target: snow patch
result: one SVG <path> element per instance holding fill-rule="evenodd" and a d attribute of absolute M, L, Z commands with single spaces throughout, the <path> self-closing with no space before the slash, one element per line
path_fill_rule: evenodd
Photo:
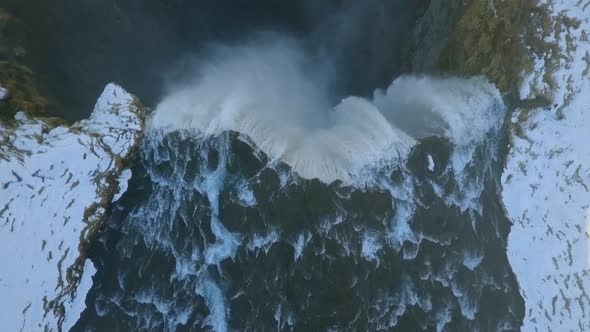
<path fill-rule="evenodd" d="M 120 199 L 121 196 L 127 191 L 128 185 L 128 181 L 131 179 L 132 173 L 130 169 L 126 169 L 121 172 L 121 173 L 117 181 L 119 185 L 119 189 L 112 199 L 113 203 Z"/>
<path fill-rule="evenodd" d="M 79 250 L 93 233 L 93 229 L 102 221 L 106 206 L 110 200 L 109 194 L 115 189 L 122 170 L 116 160 L 128 158 L 133 147 L 139 143 L 143 126 L 143 109 L 134 103 L 134 98 L 117 85 L 111 84 L 106 87 L 89 119 L 78 122 L 70 127 L 62 126 L 52 129 L 45 123 L 21 113 L 16 114 L 14 127 L 0 127 L 0 249 L 5 255 L 0 271 L 0 319 L 4 329 L 8 331 L 67 330 L 75 323 L 84 307 L 84 303 L 95 269 Z"/>
<path fill-rule="evenodd" d="M 588 74 L 588 56 L 590 49 L 587 37 L 590 32 L 590 9 L 585 2 L 566 0 L 540 1 L 547 5 L 555 24 L 561 25 L 547 41 L 556 42 L 561 50 L 558 67 L 545 62 L 545 58 L 537 58 L 532 72 L 526 74 L 521 91 L 521 98 L 534 98 L 533 90 L 551 92 L 556 108 L 531 110 L 527 122 L 519 124 L 525 129 L 523 137 L 514 136 L 503 178 L 503 200 L 513 224 L 508 240 L 508 257 L 518 280 L 526 308 L 523 331 L 549 330 L 557 331 L 590 330 L 590 298 L 587 292 L 590 288 L 590 269 L 589 254 L 588 209 L 590 205 L 590 147 L 587 143 L 590 124 L 590 78 Z M 558 84 L 553 92 L 543 80 L 545 74 L 550 74 Z M 565 25 L 564 20 L 557 17 L 568 17 L 579 22 L 579 27 Z M 556 69 L 553 73 L 545 71 Z"/>

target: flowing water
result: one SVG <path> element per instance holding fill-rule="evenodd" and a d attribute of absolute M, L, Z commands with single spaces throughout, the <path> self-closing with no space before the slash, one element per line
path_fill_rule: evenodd
<path fill-rule="evenodd" d="M 83 315 L 73 330 L 261 331 L 272 330 L 320 331 L 326 330 L 475 331 L 518 330 L 525 308 L 506 256 L 506 241 L 510 225 L 499 200 L 500 180 L 506 142 L 506 109 L 498 91 L 482 78 L 461 79 L 400 76 L 385 90 L 376 90 L 372 98 L 347 97 L 331 107 L 320 79 L 312 79 L 292 47 L 265 47 L 231 49 L 200 72 L 197 80 L 171 93 L 151 114 L 146 135 L 126 193 L 113 205 L 108 225 L 92 249 L 91 257 L 98 269 Z"/>

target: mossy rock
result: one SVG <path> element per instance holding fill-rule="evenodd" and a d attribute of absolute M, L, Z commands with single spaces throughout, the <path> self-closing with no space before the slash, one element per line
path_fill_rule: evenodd
<path fill-rule="evenodd" d="M 470 75 L 483 75 L 489 78 L 504 93 L 515 93 L 520 85 L 523 73 L 532 69 L 532 59 L 536 51 L 548 47 L 543 41 L 543 36 L 551 30 L 551 20 L 545 8 L 539 6 L 535 0 L 507 0 L 503 1 L 473 0 L 467 6 L 463 15 L 456 24 L 447 46 L 440 59 L 439 66 L 441 70 L 455 74 Z M 542 33 L 536 28 L 540 26 Z"/>
<path fill-rule="evenodd" d="M 30 56 L 27 50 L 30 49 L 27 36 L 28 32 L 26 26 L 19 20 L 12 16 L 6 11 L 0 8 L 0 85 L 8 89 L 10 94 L 10 99 L 6 102 L 0 103 L 0 116 L 4 119 L 12 117 L 18 111 L 24 111 L 30 114 L 35 115 L 44 114 L 50 106 L 50 102 L 41 92 L 39 81 L 36 79 L 35 74 L 30 65 L 31 61 Z"/>

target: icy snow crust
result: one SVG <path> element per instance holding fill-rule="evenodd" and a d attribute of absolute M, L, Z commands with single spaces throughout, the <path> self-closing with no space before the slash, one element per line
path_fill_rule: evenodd
<path fill-rule="evenodd" d="M 523 125 L 524 137 L 514 137 L 503 179 L 503 200 L 513 224 L 508 243 L 508 256 L 519 283 L 526 305 L 526 314 L 522 331 L 580 331 L 590 329 L 590 299 L 587 292 L 590 288 L 588 240 L 590 236 L 590 146 L 587 141 L 590 137 L 590 78 L 588 74 L 590 45 L 587 37 L 590 32 L 590 11 L 587 1 L 558 0 L 546 2 L 557 27 L 554 33 L 545 41 L 557 43 L 562 53 L 558 60 L 558 66 L 553 66 L 549 61 L 554 54 L 548 53 L 536 61 L 535 70 L 527 75 L 521 90 L 521 98 L 532 98 L 535 90 L 552 95 L 554 105 L 549 109 L 532 109 L 530 118 Z M 557 86 L 552 92 L 542 80 L 546 71 L 555 69 L 553 76 Z M 567 17 L 579 21 L 579 27 L 565 25 L 560 18 Z"/>
<path fill-rule="evenodd" d="M 93 264 L 84 257 L 85 242 L 103 219 L 105 209 L 120 185 L 124 187 L 127 183 L 118 183 L 128 178 L 130 174 L 122 174 L 122 161 L 128 158 L 141 138 L 143 127 L 143 110 L 131 95 L 118 86 L 110 83 L 101 95 L 90 118 L 76 123 L 70 127 L 60 126 L 52 129 L 44 122 L 19 113 L 15 116 L 16 126 L 0 126 L 0 248 L 3 255 L 0 271 L 0 320 L 4 331 L 67 330 L 74 324 L 83 308 L 86 295 L 92 284 L 91 278 L 95 271 Z"/>

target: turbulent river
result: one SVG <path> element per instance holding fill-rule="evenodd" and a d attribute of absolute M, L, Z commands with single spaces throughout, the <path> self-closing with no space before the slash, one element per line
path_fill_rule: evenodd
<path fill-rule="evenodd" d="M 524 305 L 505 253 L 510 224 L 499 198 L 501 174 L 507 142 L 506 109 L 498 91 L 482 78 L 461 79 L 400 76 L 385 90 L 376 90 L 372 98 L 348 97 L 328 108 L 318 85 L 309 86 L 290 47 L 277 49 L 272 47 L 254 56 L 244 49 L 203 70 L 202 78 L 170 94 L 152 113 L 141 151 L 126 192 L 112 207 L 107 226 L 91 249 L 91 257 L 98 270 L 83 313 L 73 331 L 175 330 L 252 331 L 281 330 L 314 331 L 326 330 L 475 331 L 518 330 L 524 315 Z"/>

